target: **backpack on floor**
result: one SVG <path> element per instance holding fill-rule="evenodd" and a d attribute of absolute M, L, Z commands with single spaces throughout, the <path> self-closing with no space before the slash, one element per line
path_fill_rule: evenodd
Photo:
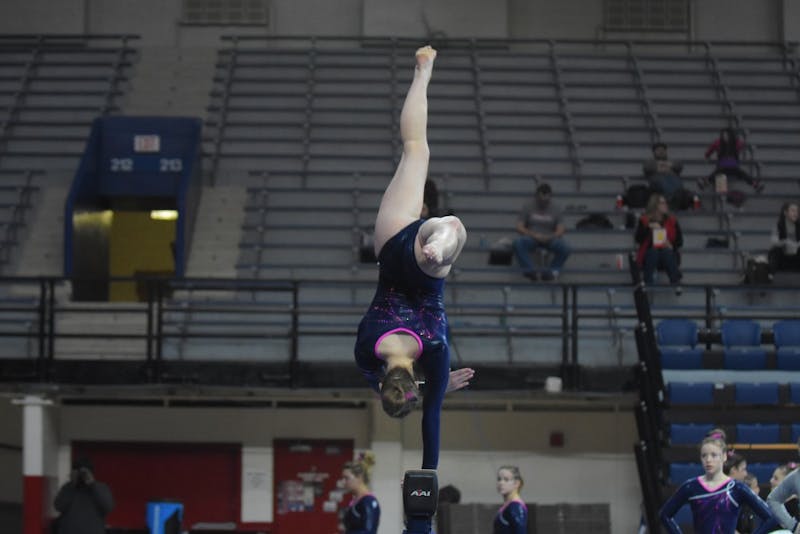
<path fill-rule="evenodd" d="M 624 197 L 625 204 L 630 208 L 645 208 L 651 194 L 651 189 L 648 185 L 636 184 L 628 187 Z"/>
<path fill-rule="evenodd" d="M 747 258 L 744 275 L 744 283 L 757 285 L 770 283 L 769 274 L 769 266 L 767 260 L 764 256 L 756 256 Z"/>

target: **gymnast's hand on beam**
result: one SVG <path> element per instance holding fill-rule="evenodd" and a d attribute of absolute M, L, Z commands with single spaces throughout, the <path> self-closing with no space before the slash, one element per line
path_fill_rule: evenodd
<path fill-rule="evenodd" d="M 449 392 L 461 389 L 469 385 L 469 382 L 475 374 L 474 370 L 470 368 L 462 368 L 450 372 L 446 393 Z"/>

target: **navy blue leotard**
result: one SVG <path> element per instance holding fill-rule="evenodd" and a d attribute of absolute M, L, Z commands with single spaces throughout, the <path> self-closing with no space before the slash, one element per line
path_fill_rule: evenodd
<path fill-rule="evenodd" d="M 383 338 L 393 333 L 405 333 L 415 337 L 419 346 L 417 359 L 425 374 L 422 427 L 423 447 L 422 469 L 436 469 L 438 464 L 440 433 L 440 413 L 449 378 L 449 351 L 447 337 L 447 321 L 443 301 L 444 279 L 431 277 L 422 271 L 415 260 L 414 248 L 417 232 L 424 220 L 420 219 L 405 227 L 386 242 L 378 256 L 380 266 L 378 286 L 371 304 L 359 325 L 355 349 L 356 363 L 373 389 L 379 392 L 379 383 L 385 371 L 385 362 L 377 355 L 377 348 Z"/>
<path fill-rule="evenodd" d="M 501 507 L 495 517 L 493 528 L 493 534 L 527 534 L 528 530 L 528 517 L 526 504 L 521 499 L 515 499 Z"/>
<path fill-rule="evenodd" d="M 742 482 L 730 479 L 714 488 L 707 486 L 703 476 L 687 480 L 663 506 L 660 512 L 661 522 L 670 534 L 678 534 L 682 532 L 673 517 L 684 504 L 688 502 L 692 510 L 694 530 L 697 534 L 734 534 L 739 514 L 741 510 L 741 504 L 746 503 L 762 521 L 761 526 L 755 530 L 753 534 L 761 534 L 774 530 L 771 526 L 776 524 L 767 505 Z"/>
<path fill-rule="evenodd" d="M 373 494 L 366 494 L 359 499 L 351 502 L 346 511 L 343 520 L 345 528 L 345 534 L 376 534 L 378 529 L 380 514 L 380 507 L 377 500 Z"/>

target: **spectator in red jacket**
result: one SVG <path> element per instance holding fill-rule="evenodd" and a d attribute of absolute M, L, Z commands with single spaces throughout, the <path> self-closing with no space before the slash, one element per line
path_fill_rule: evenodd
<path fill-rule="evenodd" d="M 679 267 L 680 260 L 679 249 L 683 243 L 682 233 L 676 217 L 670 213 L 666 198 L 660 194 L 652 194 L 649 200 L 646 211 L 639 219 L 635 233 L 635 241 L 638 246 L 636 261 L 643 274 L 644 282 L 649 285 L 654 283 L 654 274 L 657 269 L 665 270 L 672 285 L 676 286 L 676 292 L 680 293 L 679 283 L 682 277 Z"/>

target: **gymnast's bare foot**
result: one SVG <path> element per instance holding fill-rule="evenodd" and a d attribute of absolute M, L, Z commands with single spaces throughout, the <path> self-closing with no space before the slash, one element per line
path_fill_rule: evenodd
<path fill-rule="evenodd" d="M 416 52 L 417 69 L 428 74 L 432 73 L 433 64 L 437 54 L 436 50 L 429 46 L 430 45 L 419 48 Z"/>
<path fill-rule="evenodd" d="M 422 247 L 422 252 L 426 260 L 431 264 L 438 266 L 443 263 L 443 252 L 442 247 L 440 243 L 428 243 Z"/>

